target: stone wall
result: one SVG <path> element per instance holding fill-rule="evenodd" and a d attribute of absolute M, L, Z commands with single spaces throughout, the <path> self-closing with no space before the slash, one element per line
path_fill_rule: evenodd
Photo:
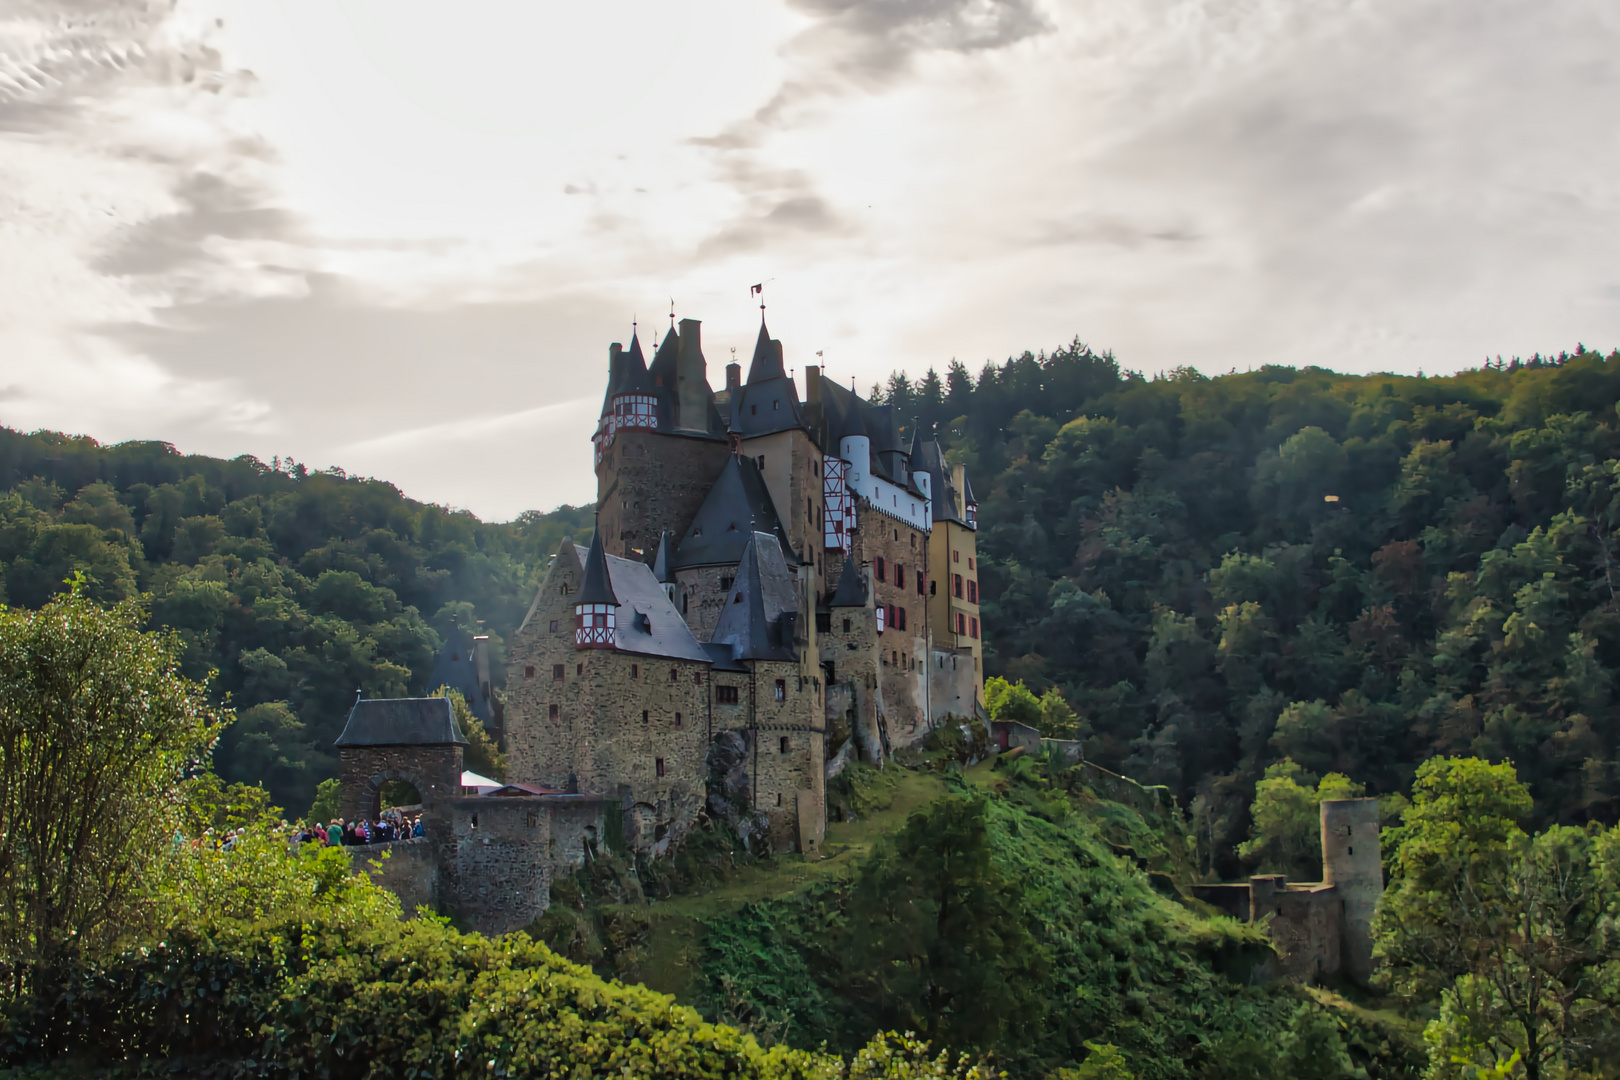
<path fill-rule="evenodd" d="M 725 441 L 706 437 L 660 433 L 640 428 L 621 431 L 597 468 L 599 524 L 608 553 L 652 562 L 662 530 L 666 529 L 678 536 L 689 526 L 725 462 L 728 451 Z"/>
<path fill-rule="evenodd" d="M 377 844 L 344 848 L 355 871 L 366 873 L 372 882 L 394 893 L 400 900 L 405 917 L 414 917 L 420 907 L 436 913 L 439 905 L 438 884 L 438 860 L 431 840 L 422 837 Z"/>
<path fill-rule="evenodd" d="M 936 643 L 930 650 L 932 658 L 929 670 L 928 704 L 932 720 L 937 721 L 947 716 L 972 717 L 981 696 L 978 691 L 979 681 L 975 655 L 971 650 L 963 648 L 941 647 Z"/>
<path fill-rule="evenodd" d="M 445 898 L 463 923 L 484 934 L 504 933 L 525 926 L 544 912 L 548 904 L 551 877 L 549 809 L 542 798 L 473 797 L 448 801 L 441 809 L 448 822 L 448 841 L 441 850 L 440 863 Z"/>
<path fill-rule="evenodd" d="M 757 460 L 764 457 L 763 477 L 779 517 L 786 531 L 794 554 L 818 567 L 825 561 L 820 512 L 824 499 L 820 468 L 822 454 L 803 430 L 791 430 L 748 439 L 743 442 L 742 453 Z"/>
<path fill-rule="evenodd" d="M 548 573 L 528 622 L 511 641 L 507 688 L 508 779 L 558 790 L 627 796 L 638 818 L 650 818 L 652 835 L 690 819 L 704 800 L 705 754 L 711 725 L 709 664 L 574 647 L 572 601 L 581 572 L 576 559 L 565 549 Z"/>
<path fill-rule="evenodd" d="M 826 683 L 824 703 L 825 722 L 835 753 L 845 738 L 854 737 L 860 760 L 870 764 L 882 764 L 884 753 L 879 721 L 877 636 L 872 608 L 833 608 L 828 615 L 828 631 L 819 635 L 820 655 L 823 665 L 832 664 L 833 678 Z"/>
<path fill-rule="evenodd" d="M 709 641 L 726 603 L 730 588 L 738 572 L 737 565 L 694 568 L 677 572 L 675 603 L 695 637 L 701 642 Z"/>
<path fill-rule="evenodd" d="M 878 675 L 883 713 L 890 741 L 898 746 L 920 741 L 929 731 L 924 706 L 926 696 L 928 645 L 926 598 L 929 535 L 879 512 L 863 499 L 859 504 L 858 527 L 852 537 L 853 554 L 871 581 L 874 603 L 886 608 L 897 607 L 906 610 L 906 628 L 900 631 L 887 621 L 877 641 Z M 896 584 L 895 566 L 904 567 L 904 583 Z M 877 580 L 876 567 L 880 557 L 884 563 L 883 580 Z"/>
<path fill-rule="evenodd" d="M 424 807 L 459 794 L 462 768 L 462 747 L 449 746 L 339 747 L 341 814 L 346 821 L 374 820 L 380 811 L 379 797 L 382 784 L 392 780 L 402 780 L 415 786 Z"/>
<path fill-rule="evenodd" d="M 1343 916 L 1342 897 L 1331 884 L 1288 885 L 1280 874 L 1251 877 L 1251 916 L 1254 921 L 1264 922 L 1278 955 L 1267 966 L 1267 974 L 1305 982 L 1340 970 L 1340 928 Z"/>
<path fill-rule="evenodd" d="M 798 817 L 799 792 L 808 792 L 811 803 L 823 816 L 825 800 L 825 730 L 824 712 L 818 681 L 800 676 L 798 664 L 782 662 L 757 662 L 754 677 L 758 690 L 755 718 L 758 740 L 755 767 L 755 807 L 766 814 L 772 825 L 772 844 L 779 848 L 797 848 L 800 828 Z M 775 699 L 779 687 L 783 698 Z"/>

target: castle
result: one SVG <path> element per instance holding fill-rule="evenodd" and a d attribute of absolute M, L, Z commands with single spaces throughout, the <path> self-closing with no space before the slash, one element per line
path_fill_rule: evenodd
<path fill-rule="evenodd" d="M 598 519 L 589 547 L 563 543 L 509 649 L 504 725 L 512 780 L 551 790 L 596 792 L 621 801 L 633 847 L 652 850 L 687 828 L 708 797 L 711 747 L 728 732 L 746 755 L 747 809 L 761 816 L 776 847 L 814 855 L 825 830 L 825 778 L 830 758 L 881 762 L 892 748 L 920 740 L 934 725 L 981 710 L 983 680 L 974 499 L 962 469 L 947 466 L 936 440 L 913 428 L 904 446 L 891 407 L 872 404 L 806 368 L 804 400 L 763 320 L 747 376 L 732 362 L 722 391 L 710 388 L 698 320 L 671 328 L 648 365 L 637 338 L 609 349 L 609 378 L 594 442 Z"/>
<path fill-rule="evenodd" d="M 877 764 L 940 725 L 984 713 L 975 500 L 962 466 L 949 466 L 936 440 L 913 426 L 904 441 L 894 412 L 805 369 L 803 398 L 763 320 L 746 380 L 736 362 L 726 366 L 724 389 L 711 388 L 698 320 L 673 325 L 648 364 L 638 339 L 610 346 L 608 382 L 594 441 L 598 524 L 587 546 L 564 540 L 508 648 L 506 689 L 498 714 L 508 753 L 508 784 L 481 796 L 458 790 L 461 736 L 452 722 L 423 723 L 409 703 L 360 702 L 338 742 L 346 816 L 373 813 L 383 782 L 407 779 L 432 803 L 425 854 L 384 871 L 401 894 L 471 911 L 479 928 L 508 929 L 543 911 L 550 875 L 579 865 L 591 843 L 610 842 L 653 857 L 668 849 L 705 809 L 767 839 L 773 848 L 816 857 L 825 834 L 827 778 L 851 759 Z M 489 711 L 486 648 L 456 639 L 457 676 Z M 529 902 L 491 906 L 491 866 L 513 869 Z"/>

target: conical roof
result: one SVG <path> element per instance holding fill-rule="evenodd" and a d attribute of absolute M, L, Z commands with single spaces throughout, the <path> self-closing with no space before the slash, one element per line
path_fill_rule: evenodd
<path fill-rule="evenodd" d="M 864 607 L 867 600 L 867 583 L 855 563 L 852 553 L 846 555 L 840 574 L 838 587 L 829 603 L 829 607 Z"/>
<path fill-rule="evenodd" d="M 599 528 L 592 539 L 585 561 L 585 574 L 582 588 L 575 601 L 576 604 L 602 604 L 618 606 L 619 602 L 613 590 Z"/>
<path fill-rule="evenodd" d="M 661 585 L 675 582 L 673 567 L 675 552 L 674 536 L 667 530 L 663 530 L 661 535 L 654 562 L 653 571 L 655 577 Z"/>
<path fill-rule="evenodd" d="M 747 383 L 752 384 L 768 379 L 785 377 L 785 373 L 781 343 L 769 337 L 767 328 L 762 317 L 761 325 L 747 379 Z"/>
<path fill-rule="evenodd" d="M 678 570 L 701 566 L 734 565 L 740 560 L 753 532 L 765 532 L 777 537 L 783 552 L 791 552 L 791 544 L 755 460 L 734 453 L 728 459 L 705 498 L 692 523 L 680 539 L 671 568 Z"/>
<path fill-rule="evenodd" d="M 657 350 L 648 372 L 655 391 L 673 391 L 676 386 L 677 365 L 679 354 L 679 338 L 673 325 Z"/>

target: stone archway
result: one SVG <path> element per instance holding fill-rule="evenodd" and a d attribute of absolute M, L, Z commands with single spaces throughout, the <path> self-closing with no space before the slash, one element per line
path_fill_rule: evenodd
<path fill-rule="evenodd" d="M 385 785 L 391 782 L 403 782 L 414 788 L 425 805 L 427 800 L 424 794 L 429 788 L 426 780 L 418 771 L 410 769 L 388 768 L 374 773 L 367 778 L 351 805 L 348 799 L 343 800 L 346 806 L 353 805 L 357 816 L 374 822 L 380 816 L 382 792 Z"/>

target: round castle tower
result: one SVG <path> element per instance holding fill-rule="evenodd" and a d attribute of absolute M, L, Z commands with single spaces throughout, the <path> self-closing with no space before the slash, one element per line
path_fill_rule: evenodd
<path fill-rule="evenodd" d="M 1372 944 L 1372 920 L 1384 886 L 1381 860 L 1378 799 L 1370 798 L 1323 800 L 1320 806 L 1320 825 L 1323 854 L 1323 882 L 1334 885 L 1344 903 L 1342 955 L 1342 966 L 1358 981 L 1365 983 L 1373 971 Z"/>

